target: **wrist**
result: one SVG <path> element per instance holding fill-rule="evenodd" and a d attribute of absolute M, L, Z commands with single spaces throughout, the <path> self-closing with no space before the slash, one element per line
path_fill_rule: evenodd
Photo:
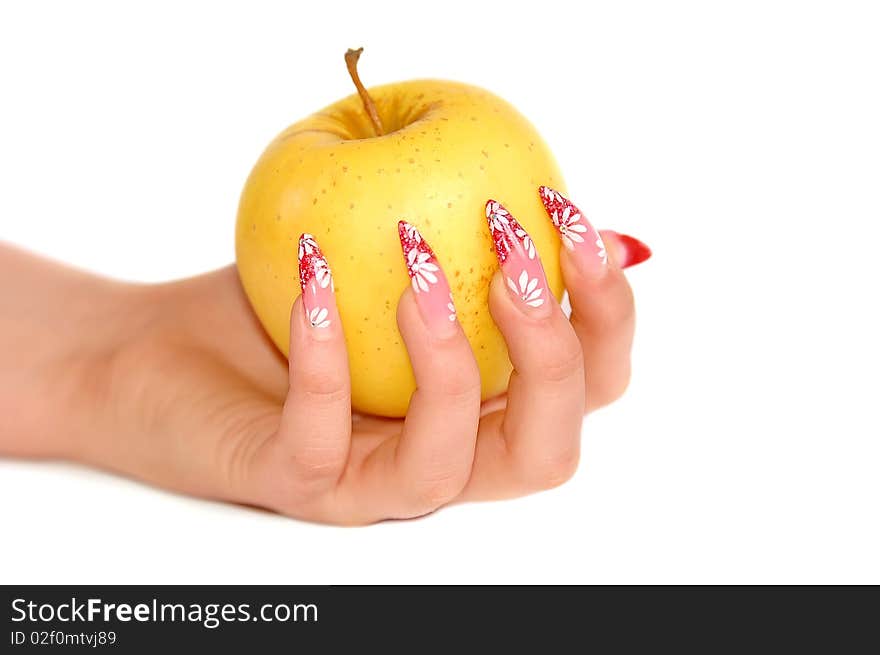
<path fill-rule="evenodd" d="M 0 246 L 0 295 L 5 299 L 0 314 L 0 455 L 76 458 L 85 443 L 104 422 L 101 416 L 117 359 L 133 336 L 150 322 L 136 298 L 150 288 L 111 281 L 71 269 L 6 246 Z"/>
<path fill-rule="evenodd" d="M 57 361 L 62 365 L 56 368 L 55 396 L 51 400 L 51 434 L 48 440 L 52 456 L 104 465 L 96 455 L 104 450 L 109 442 L 122 440 L 133 422 L 126 409 L 138 382 L 138 361 L 143 344 L 151 341 L 157 306 L 152 300 L 156 287 L 96 279 L 90 289 L 87 315 L 81 312 L 77 321 L 71 321 L 71 337 L 65 345 L 65 351 Z"/>

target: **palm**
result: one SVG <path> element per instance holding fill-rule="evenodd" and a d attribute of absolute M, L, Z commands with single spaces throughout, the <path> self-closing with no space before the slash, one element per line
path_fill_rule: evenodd
<path fill-rule="evenodd" d="M 149 419 L 170 426 L 166 438 L 177 439 L 182 435 L 197 440 L 199 449 L 206 453 L 219 453 L 221 469 L 234 472 L 247 470 L 247 466 L 233 460 L 249 455 L 277 431 L 288 385 L 287 360 L 271 341 L 254 314 L 242 289 L 235 268 L 230 267 L 184 282 L 188 289 L 175 288 L 175 296 L 198 299 L 198 314 L 173 312 L 167 329 L 159 333 L 160 344 L 143 344 L 141 371 L 156 373 L 164 393 L 152 403 Z M 402 434 L 403 420 L 355 414 L 352 421 L 351 466 L 360 466 L 378 447 Z M 230 478 L 231 487 L 215 489 L 216 495 L 225 495 L 244 481 Z M 192 321 L 182 331 L 179 318 L 192 315 Z"/>
<path fill-rule="evenodd" d="M 250 462 L 278 430 L 288 385 L 287 361 L 268 337 L 254 314 L 242 289 L 234 266 L 177 284 L 174 293 L 175 298 L 192 299 L 196 306 L 179 308 L 169 314 L 167 329 L 158 331 L 159 343 L 145 344 L 139 367 L 146 376 L 153 374 L 158 378 L 152 387 L 163 391 L 153 399 L 146 414 L 154 435 L 156 423 L 167 427 L 158 438 L 169 440 L 169 445 L 160 451 L 177 456 L 184 452 L 187 462 L 168 462 L 158 469 L 156 483 L 171 483 L 163 477 L 167 470 L 170 476 L 187 469 L 188 491 L 248 503 L 246 489 L 252 485 Z M 404 429 L 404 420 L 353 414 L 347 469 L 362 470 L 373 459 L 381 459 L 381 451 L 395 447 Z M 504 398 L 498 398 L 483 404 L 483 415 L 504 406 Z M 214 462 L 215 468 L 192 466 L 192 462 Z"/>
<path fill-rule="evenodd" d="M 215 346 L 208 355 L 204 352 L 181 354 L 191 369 L 194 386 L 209 390 L 216 398 L 216 404 L 204 407 L 213 422 L 254 426 L 257 430 L 239 430 L 243 438 L 263 438 L 276 429 L 288 385 L 287 360 L 267 335 L 253 312 L 241 286 L 235 268 L 231 266 L 191 281 L 205 287 L 200 296 L 214 299 L 216 310 L 209 313 L 218 320 L 201 322 L 197 339 Z M 352 419 L 351 463 L 356 466 L 383 442 L 398 437 L 403 429 L 404 419 L 393 419 L 355 413 Z M 484 414 L 503 406 L 504 398 L 498 398 L 484 403 Z"/>

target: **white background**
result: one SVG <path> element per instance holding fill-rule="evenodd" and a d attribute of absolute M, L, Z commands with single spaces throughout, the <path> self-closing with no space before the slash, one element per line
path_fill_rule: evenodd
<path fill-rule="evenodd" d="M 582 466 L 574 480 L 559 489 L 522 500 L 454 507 L 424 519 L 351 530 L 314 526 L 247 509 L 181 497 L 104 474 L 61 464 L 0 461 L 0 582 L 216 583 L 501 582 L 880 582 L 880 459 L 877 253 L 880 215 L 880 22 L 871 3 L 814 2 L 646 3 L 384 3 L 371 0 L 349 6 L 337 1 L 305 3 L 190 3 L 4 2 L 0 11 L 0 238 L 94 271 L 131 280 L 158 281 L 202 272 L 231 262 L 237 198 L 251 164 L 281 128 L 351 91 L 341 58 L 346 47 L 367 46 L 360 72 L 369 85 L 416 77 L 444 77 L 482 85 L 509 99 L 537 125 L 558 157 L 574 198 L 597 225 L 635 234 L 654 247 L 654 259 L 631 273 L 640 316 L 633 385 L 623 400 L 586 420 Z"/>

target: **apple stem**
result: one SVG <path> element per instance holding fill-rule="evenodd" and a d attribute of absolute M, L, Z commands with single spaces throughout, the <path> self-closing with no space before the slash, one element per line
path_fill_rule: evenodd
<path fill-rule="evenodd" d="M 345 55 L 345 60 L 348 71 L 353 82 L 363 103 L 364 108 L 373 126 L 376 136 L 380 136 L 384 135 L 384 130 L 375 103 L 362 83 L 357 72 L 357 64 L 363 48 L 355 49 L 348 49 Z"/>

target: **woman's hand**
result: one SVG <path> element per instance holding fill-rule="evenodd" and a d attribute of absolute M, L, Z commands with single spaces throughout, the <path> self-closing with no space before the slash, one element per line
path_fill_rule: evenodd
<path fill-rule="evenodd" d="M 562 267 L 573 310 L 570 322 L 547 289 L 540 261 L 515 219 L 496 203 L 487 204 L 487 216 L 502 267 L 491 283 L 489 305 L 494 319 L 505 338 L 514 368 L 506 397 L 480 404 L 480 378 L 471 348 L 454 317 L 440 263 L 412 225 L 401 224 L 401 240 L 414 282 L 401 296 L 397 319 L 418 383 L 405 421 L 352 415 L 346 350 L 329 279 L 329 268 L 312 240 L 301 249 L 303 293 L 292 308 L 289 366 L 266 337 L 247 303 L 233 268 L 168 285 L 136 287 L 96 280 L 30 261 L 17 281 L 33 288 L 17 295 L 27 311 L 11 308 L 0 331 L 0 354 L 16 353 L 11 337 L 35 329 L 48 345 L 17 361 L 27 372 L 0 362 L 0 398 L 11 411 L 0 419 L 0 449 L 8 454 L 65 457 L 112 470 L 186 493 L 260 506 L 307 520 L 343 524 L 358 524 L 423 515 L 453 501 L 512 497 L 555 486 L 570 478 L 577 466 L 583 414 L 619 397 L 627 384 L 634 317 L 632 296 L 621 269 L 646 258 L 649 251 L 634 239 L 606 231 L 601 238 L 571 204 L 551 190 L 541 188 L 542 198 L 563 239 Z M 71 308 L 59 310 L 50 295 L 68 287 L 78 290 Z M 13 252 L 0 258 L 0 273 L 10 268 L 23 255 Z"/>

